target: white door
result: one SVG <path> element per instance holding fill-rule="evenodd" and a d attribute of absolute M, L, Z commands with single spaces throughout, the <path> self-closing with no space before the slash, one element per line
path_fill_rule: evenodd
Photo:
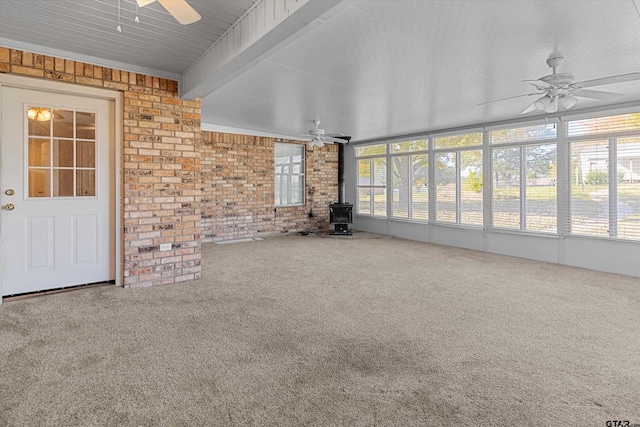
<path fill-rule="evenodd" d="M 15 88 L 3 86 L 1 90 L 0 189 L 0 250 L 1 270 L 0 275 L 2 295 L 10 295 L 110 280 L 115 279 L 115 197 L 114 184 L 115 157 L 114 105 L 112 101 Z"/>

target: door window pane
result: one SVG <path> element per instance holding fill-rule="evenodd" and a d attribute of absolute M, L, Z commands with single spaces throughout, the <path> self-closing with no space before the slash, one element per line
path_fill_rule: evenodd
<path fill-rule="evenodd" d="M 72 169 L 53 169 L 53 197 L 70 197 L 74 196 L 74 174 Z"/>
<path fill-rule="evenodd" d="M 29 138 L 28 161 L 28 166 L 50 166 L 50 139 L 43 139 Z"/>
<path fill-rule="evenodd" d="M 29 197 L 50 197 L 50 191 L 51 187 L 50 182 L 50 169 L 29 169 Z"/>
<path fill-rule="evenodd" d="M 45 107 L 33 106 L 29 106 L 27 110 L 28 124 L 28 131 L 30 136 L 50 136 L 51 118 L 52 116 L 51 109 Z"/>
<path fill-rule="evenodd" d="M 76 167 L 87 168 L 95 168 L 95 141 L 77 141 L 76 156 L 77 156 L 76 163 Z"/>
<path fill-rule="evenodd" d="M 53 136 L 61 138 L 74 138 L 74 112 L 69 110 L 65 110 L 55 109 L 53 113 Z"/>
<path fill-rule="evenodd" d="M 74 144 L 73 140 L 67 140 L 53 139 L 53 167 L 73 167 L 74 165 L 73 156 Z"/>
<path fill-rule="evenodd" d="M 95 196 L 95 170 L 76 170 L 76 196 Z"/>
<path fill-rule="evenodd" d="M 82 112 L 78 111 L 76 114 L 76 138 L 81 139 L 95 139 L 95 113 Z"/>

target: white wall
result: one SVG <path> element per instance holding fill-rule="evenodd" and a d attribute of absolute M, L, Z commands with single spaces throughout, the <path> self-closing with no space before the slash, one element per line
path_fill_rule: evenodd
<path fill-rule="evenodd" d="M 640 244 L 633 242 L 578 237 L 574 236 L 562 238 L 553 235 L 547 236 L 495 230 L 487 230 L 432 224 L 414 223 L 382 218 L 376 218 L 354 215 L 353 229 L 392 236 L 400 238 L 475 250 L 590 269 L 600 271 L 640 277 Z"/>

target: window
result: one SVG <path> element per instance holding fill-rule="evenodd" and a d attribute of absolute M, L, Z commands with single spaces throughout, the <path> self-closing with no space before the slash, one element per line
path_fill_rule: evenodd
<path fill-rule="evenodd" d="M 295 206 L 304 204 L 304 191 L 305 185 L 304 174 L 305 170 L 304 163 L 304 152 L 305 146 L 301 144 L 279 143 L 275 143 L 275 206 Z"/>
<path fill-rule="evenodd" d="M 482 134 L 478 133 L 468 134 L 434 138 L 434 151 L 436 195 L 436 221 L 481 226 L 483 222 L 483 189 Z"/>
<path fill-rule="evenodd" d="M 479 227 L 486 224 L 493 228 L 519 232 L 529 232 L 640 240 L 640 111 L 626 114 L 572 120 L 566 116 L 556 123 L 536 123 L 482 132 L 415 138 L 355 147 L 357 175 L 357 201 L 356 214 L 410 221 L 434 222 Z M 562 210 L 558 206 L 558 195 L 562 199 Z M 558 164 L 559 157 L 566 163 Z"/>
<path fill-rule="evenodd" d="M 570 168 L 571 196 L 570 221 L 572 234 L 581 235 L 640 240 L 640 112 L 620 115 L 572 121 L 568 123 L 571 163 Z"/>
<path fill-rule="evenodd" d="M 532 143 L 536 141 L 556 138 L 556 129 L 552 124 L 494 131 L 490 133 L 491 143 L 498 145 L 492 148 L 492 210 L 494 227 L 529 231 L 557 233 L 557 143 Z M 509 144 L 509 146 L 500 146 L 499 144 Z"/>
<path fill-rule="evenodd" d="M 398 218 L 428 220 L 428 156 L 426 152 L 428 148 L 427 139 L 420 140 L 390 143 L 390 147 L 392 154 L 390 158 L 392 175 L 392 200 L 390 216 Z M 424 153 L 409 154 L 404 153 L 421 152 Z"/>
<path fill-rule="evenodd" d="M 358 147 L 355 150 L 357 158 L 357 193 L 358 191 L 356 213 L 364 215 L 379 216 L 383 217 L 387 215 L 387 169 L 386 144 L 379 144 L 370 146 Z"/>
<path fill-rule="evenodd" d="M 55 109 L 39 106 L 30 106 L 27 110 L 28 122 L 28 153 L 27 157 L 28 181 L 28 194 L 30 198 L 57 197 L 90 197 L 96 195 L 96 179 L 95 138 L 96 120 L 95 113 L 70 110 Z"/>

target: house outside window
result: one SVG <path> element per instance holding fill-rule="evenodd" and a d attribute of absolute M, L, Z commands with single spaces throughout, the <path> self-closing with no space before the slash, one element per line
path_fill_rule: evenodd
<path fill-rule="evenodd" d="M 276 143 L 274 160 L 275 170 L 275 178 L 274 189 L 275 187 L 274 202 L 275 206 L 299 206 L 304 205 L 305 201 L 304 197 L 305 193 L 305 167 L 304 160 L 305 146 L 301 144 L 283 143 Z"/>
<path fill-rule="evenodd" d="M 568 135 L 570 150 L 570 178 L 571 204 L 570 233 L 575 235 L 640 240 L 640 112 L 613 116 L 592 118 L 568 122 Z"/>
<path fill-rule="evenodd" d="M 553 120 L 523 122 L 519 126 L 486 128 L 479 132 L 434 134 L 355 147 L 357 205 L 355 215 L 450 226 L 477 227 L 511 233 L 536 233 L 640 241 L 640 111 L 601 116 L 583 114 L 576 117 L 559 117 Z"/>
<path fill-rule="evenodd" d="M 387 216 L 387 144 L 377 144 L 368 146 L 356 147 L 355 153 L 357 160 L 357 201 L 356 212 L 361 215 L 365 215 L 383 217 Z"/>
<path fill-rule="evenodd" d="M 483 139 L 482 132 L 449 136 L 439 137 L 434 138 L 434 144 L 436 204 L 436 221 L 477 226 L 483 226 L 483 164 L 482 149 Z"/>
<path fill-rule="evenodd" d="M 428 208 L 429 190 L 428 157 L 428 142 L 426 138 L 417 140 L 394 142 L 390 144 L 390 157 L 392 177 L 391 181 L 392 187 L 391 217 L 427 221 L 429 212 Z"/>
<path fill-rule="evenodd" d="M 490 138 L 492 158 L 492 213 L 493 227 L 526 231 L 557 233 L 557 132 L 555 124 L 547 124 L 497 130 L 490 132 Z"/>

